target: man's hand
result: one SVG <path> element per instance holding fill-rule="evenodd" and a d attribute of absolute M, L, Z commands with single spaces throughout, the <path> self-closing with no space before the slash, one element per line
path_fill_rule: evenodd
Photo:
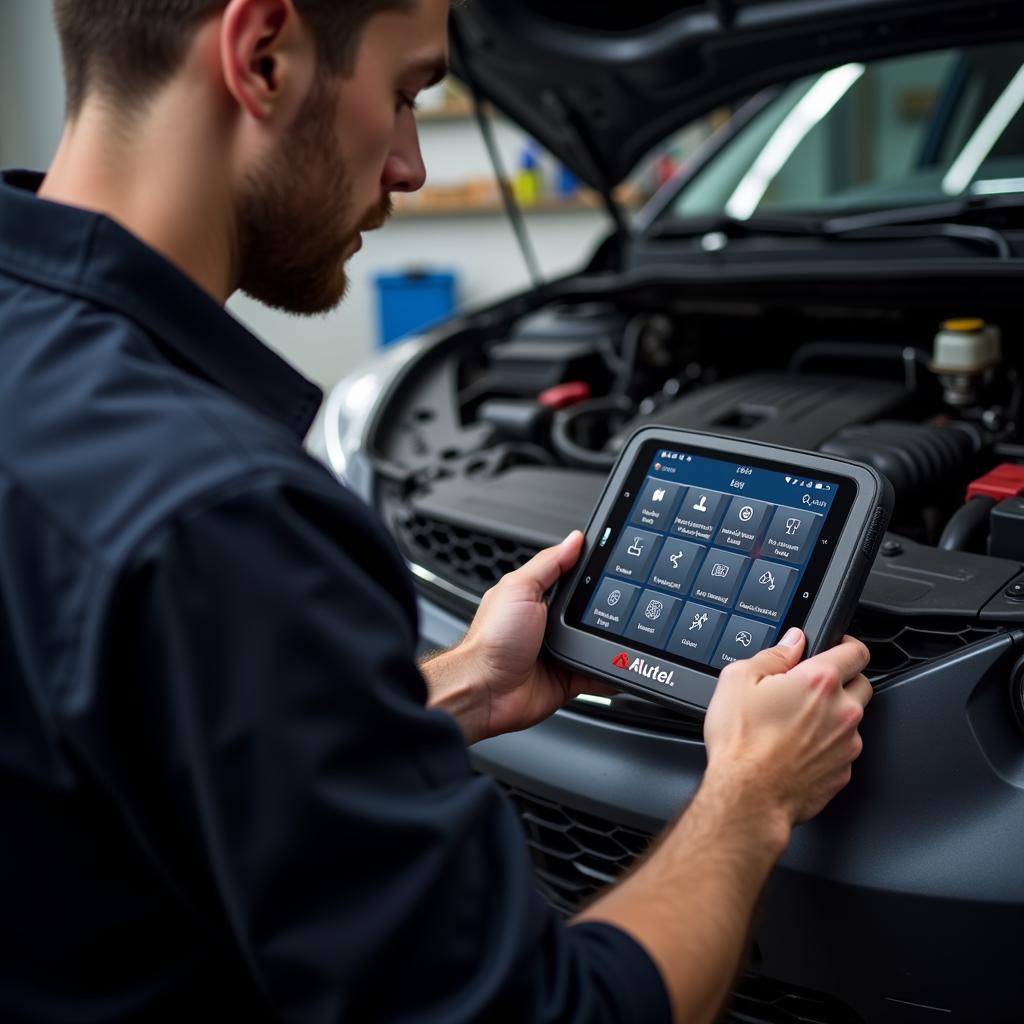
<path fill-rule="evenodd" d="M 521 568 L 508 574 L 486 593 L 464 639 L 458 646 L 428 661 L 422 667 L 430 692 L 429 705 L 445 708 L 456 717 L 468 742 L 521 729 L 539 722 L 581 692 L 614 693 L 613 689 L 579 674 L 538 659 L 547 620 L 544 593 L 578 560 L 584 537 L 575 530 L 561 544 L 541 551 Z"/>
<path fill-rule="evenodd" d="M 834 648 L 798 664 L 806 640 L 800 630 L 792 630 L 779 645 L 727 666 L 721 673 L 705 722 L 705 738 L 709 761 L 708 774 L 714 777 L 728 775 L 766 799 L 773 809 L 781 810 L 790 826 L 814 817 L 850 779 L 852 762 L 861 752 L 862 742 L 857 730 L 873 688 L 862 673 L 870 657 L 864 645 L 849 636 Z"/>

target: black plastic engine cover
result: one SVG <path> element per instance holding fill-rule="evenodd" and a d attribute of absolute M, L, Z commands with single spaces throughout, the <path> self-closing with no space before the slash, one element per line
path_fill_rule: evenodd
<path fill-rule="evenodd" d="M 725 434 L 806 450 L 813 450 L 847 426 L 873 421 L 898 409 L 910 396 L 901 384 L 864 378 L 772 373 L 750 373 L 703 387 L 679 399 L 663 405 L 652 414 L 632 420 L 617 442 L 619 447 L 628 435 L 643 425 L 658 424 Z"/>
<path fill-rule="evenodd" d="M 916 616 L 934 620 L 947 618 L 967 622 L 977 619 L 986 605 L 1007 586 L 1022 570 L 1021 564 L 1011 560 L 958 551 L 948 551 L 917 543 L 894 534 L 887 534 L 873 566 L 860 600 L 860 608 L 876 613 L 901 618 Z M 1024 624 L 1024 603 L 1017 602 L 1018 622 Z"/>

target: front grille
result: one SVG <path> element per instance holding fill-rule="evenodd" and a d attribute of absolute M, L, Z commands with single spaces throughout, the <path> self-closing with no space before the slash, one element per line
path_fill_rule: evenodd
<path fill-rule="evenodd" d="M 725 1024 L 863 1024 L 863 1019 L 842 1001 L 832 996 L 767 978 L 750 975 L 742 978 L 734 991 Z"/>
<path fill-rule="evenodd" d="M 653 838 L 649 833 L 625 827 L 506 786 L 506 792 L 520 814 L 533 860 L 539 889 L 549 902 L 567 917 L 617 877 L 635 858 L 646 850 Z"/>
<path fill-rule="evenodd" d="M 635 859 L 646 851 L 652 841 L 652 835 L 509 786 L 503 786 L 521 819 L 533 863 L 537 888 L 546 900 L 567 918 L 624 872 Z M 861 1018 L 840 1001 L 830 996 L 754 975 L 742 976 L 734 992 L 725 1024 L 862 1024 Z"/>
<path fill-rule="evenodd" d="M 402 547 L 410 560 L 480 596 L 504 575 L 518 568 L 536 554 L 537 549 L 515 540 L 505 539 L 434 519 L 417 512 L 403 512 L 395 516 L 394 522 Z"/>
<path fill-rule="evenodd" d="M 853 620 L 849 632 L 863 641 L 872 654 L 867 674 L 874 681 L 888 675 L 916 667 L 932 660 L 944 657 L 970 644 L 994 635 L 1001 631 L 997 628 L 985 628 L 954 620 L 930 623 L 916 622 L 909 624 L 895 616 L 876 613 L 862 607 Z"/>

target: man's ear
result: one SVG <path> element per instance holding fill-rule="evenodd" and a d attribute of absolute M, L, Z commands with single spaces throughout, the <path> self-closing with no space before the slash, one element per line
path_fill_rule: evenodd
<path fill-rule="evenodd" d="M 225 85 L 240 107 L 256 120 L 266 120 L 282 102 L 282 96 L 294 77 L 300 39 L 299 22 L 292 0 L 229 0 L 222 17 L 220 39 L 220 53 Z"/>

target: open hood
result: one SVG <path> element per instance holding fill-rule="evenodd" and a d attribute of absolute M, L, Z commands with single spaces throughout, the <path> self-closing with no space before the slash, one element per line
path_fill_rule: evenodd
<path fill-rule="evenodd" d="M 850 61 L 883 57 L 911 51 L 988 42 L 1024 34 L 1024 0 L 637 0 L 603 3 L 579 0 L 470 0 L 452 14 L 452 59 L 454 72 L 554 153 L 586 183 L 606 193 L 624 179 L 644 155 L 674 130 L 719 105 L 749 95 L 765 86 Z"/>

